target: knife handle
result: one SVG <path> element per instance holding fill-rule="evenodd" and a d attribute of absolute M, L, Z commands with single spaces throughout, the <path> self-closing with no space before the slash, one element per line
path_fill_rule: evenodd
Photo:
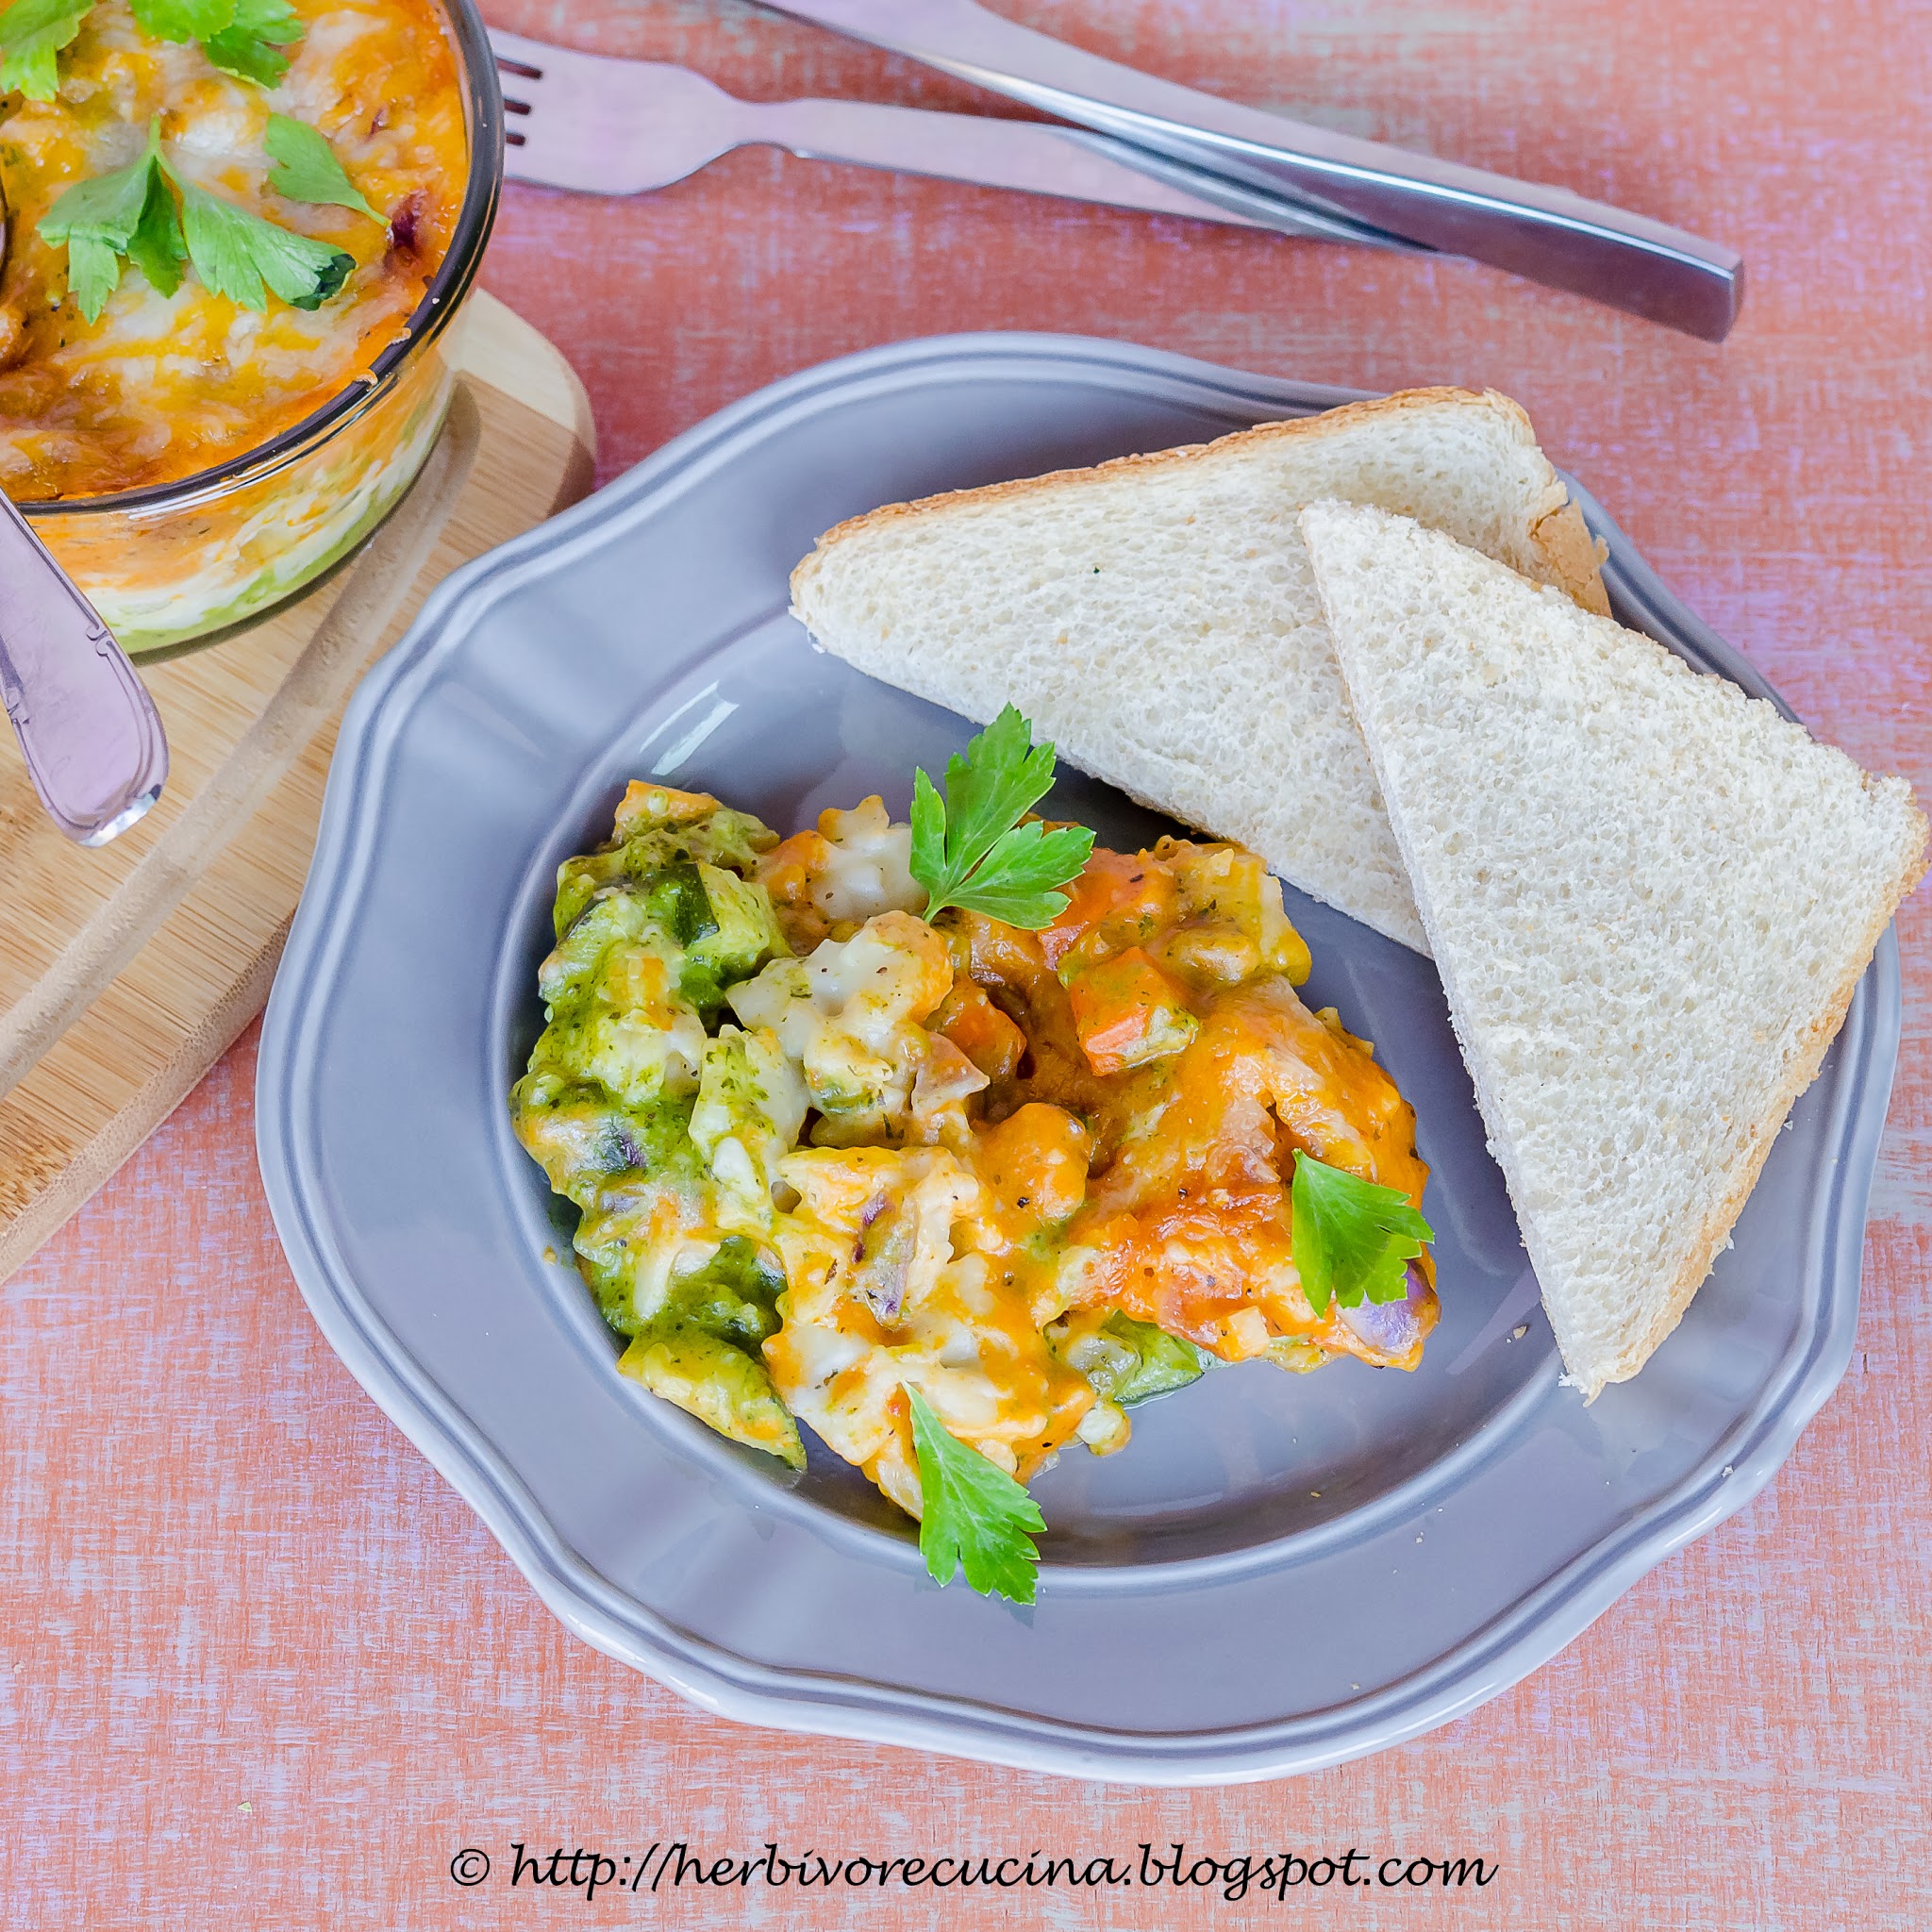
<path fill-rule="evenodd" d="M 1425 247 L 1472 258 L 1712 341 L 1722 340 L 1736 319 L 1742 290 L 1742 262 L 1736 251 L 1555 187 L 1524 182 L 1295 122 L 1177 85 L 1075 48 L 993 14 L 971 0 L 764 0 L 769 6 L 949 73 L 956 77 L 1257 189 Z"/>

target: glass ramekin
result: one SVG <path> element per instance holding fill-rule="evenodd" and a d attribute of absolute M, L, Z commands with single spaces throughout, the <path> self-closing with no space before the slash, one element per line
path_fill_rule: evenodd
<path fill-rule="evenodd" d="M 258 448 L 173 483 L 101 496 L 21 506 L 35 529 L 131 655 L 153 654 L 209 641 L 289 599 L 350 553 L 393 508 L 425 462 L 441 426 L 455 384 L 448 332 L 472 285 L 496 214 L 503 175 L 503 108 L 493 55 L 473 0 L 439 0 L 457 52 L 465 93 L 469 158 L 467 181 L 447 252 L 404 334 L 324 407 Z"/>

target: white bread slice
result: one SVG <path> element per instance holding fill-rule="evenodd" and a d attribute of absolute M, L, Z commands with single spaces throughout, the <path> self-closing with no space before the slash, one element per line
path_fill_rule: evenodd
<path fill-rule="evenodd" d="M 1213 442 L 880 509 L 832 529 L 792 575 L 793 611 L 821 646 L 873 675 L 984 723 L 1011 700 L 1069 762 L 1209 834 L 1247 843 L 1295 885 L 1418 950 L 1426 943 L 1333 659 L 1294 519 L 1305 503 L 1332 496 L 1396 508 L 1443 528 L 1597 609 L 1607 609 L 1592 541 L 1516 405 L 1501 395 L 1427 389 L 1231 435 Z"/>
<path fill-rule="evenodd" d="M 1477 1097 L 1570 1376 L 1589 1395 L 1635 1373 L 1674 1325 L 1723 1246 L 1793 1100 L 1812 1080 L 1885 924 L 1924 870 L 1926 824 L 1903 778 L 1874 778 L 1758 700 L 1441 535 L 1379 510 L 1326 503 L 1306 510 L 1301 524 L 1341 666 L 1419 904 Z"/>

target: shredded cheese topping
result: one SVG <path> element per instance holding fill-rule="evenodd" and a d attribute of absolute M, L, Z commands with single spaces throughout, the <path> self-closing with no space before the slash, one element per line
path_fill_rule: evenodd
<path fill-rule="evenodd" d="M 282 83 L 269 91 L 214 69 L 197 45 L 162 42 L 140 31 L 123 0 L 100 0 L 61 58 L 58 97 L 44 103 L 14 97 L 0 127 L 0 171 L 11 232 L 0 294 L 0 487 L 22 503 L 83 498 L 176 481 L 260 446 L 325 404 L 402 334 L 447 250 L 464 191 L 469 158 L 458 62 L 432 0 L 291 0 L 306 29 Z M 282 226 L 349 252 L 357 263 L 343 291 L 308 312 L 273 299 L 263 316 L 210 291 L 191 273 L 172 298 L 159 296 L 131 266 L 96 322 L 87 323 L 67 292 L 66 250 L 41 239 L 35 225 L 68 187 L 134 160 L 157 114 L 170 161 L 186 179 Z M 274 111 L 315 125 L 379 216 L 288 200 L 269 187 L 263 135 Z"/>

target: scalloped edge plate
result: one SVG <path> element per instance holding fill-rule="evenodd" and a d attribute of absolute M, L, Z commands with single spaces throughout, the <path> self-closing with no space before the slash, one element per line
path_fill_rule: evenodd
<path fill-rule="evenodd" d="M 1094 418 L 1057 460 L 1079 464 L 1150 444 L 1110 442 L 1109 411 L 1164 412 L 1200 419 L 1199 434 L 1332 407 L 1357 393 L 1231 372 L 1151 348 L 1075 338 L 1016 334 L 940 338 L 891 345 L 832 362 L 765 388 L 694 428 L 582 505 L 454 573 L 405 638 L 366 678 L 341 727 L 311 872 L 267 1011 L 257 1088 L 258 1158 L 273 1213 L 297 1281 L 323 1332 L 371 1395 L 475 1507 L 540 1594 L 574 1632 L 714 1711 L 756 1724 L 933 1749 L 1035 1770 L 1150 1785 L 1208 1784 L 1279 1776 L 1358 1757 L 1436 1726 L 1518 1681 L 1557 1653 L 1650 1568 L 1742 1506 L 1768 1481 L 1842 1374 L 1853 1348 L 1865 1209 L 1896 1058 L 1902 1010 L 1896 936 L 1887 931 L 1807 1107 L 1811 1188 L 1787 1289 L 1795 1324 L 1691 1464 L 1479 1624 L 1367 1690 L 1250 1723 L 1120 1724 L 1071 1721 L 1009 1680 L 937 1690 L 760 1657 L 707 1636 L 698 1615 L 663 1615 L 601 1568 L 594 1532 L 565 1529 L 497 1437 L 513 1431 L 501 1383 L 411 1347 L 399 1333 L 417 1277 L 391 1262 L 350 1263 L 358 1218 L 395 1205 L 344 1197 L 317 1113 L 332 1078 L 327 1047 L 337 987 L 371 931 L 365 889 L 411 720 L 474 674 L 484 628 L 534 583 L 568 611 L 573 571 L 597 556 L 697 515 L 692 503 L 730 501 L 775 549 L 753 556 L 738 526 L 714 532 L 734 567 L 754 572 L 794 551 L 759 522 L 761 479 L 779 441 L 812 447 L 830 474 L 841 470 L 843 410 L 881 407 L 962 414 L 958 482 L 983 482 L 1003 410 L 1031 391 Z M 1571 484 L 1588 520 L 1609 547 L 1605 577 L 1617 616 L 1754 694 L 1779 701 L 1745 660 L 1674 601 L 1589 493 Z M 1444 1461 L 1443 1481 L 1470 1485 L 1522 1451 L 1527 1415 L 1554 1416 L 1572 1441 L 1593 1441 L 1574 1397 L 1543 1375 Z M 907 1574 L 891 1613 L 946 1618 L 957 1665 L 958 1625 L 1006 1636 L 974 1617 L 1018 1615 L 1000 1605 L 927 1611 L 940 1593 Z M 871 487 L 861 448 L 824 502 L 840 515 L 908 493 L 900 482 Z M 861 1562 L 849 1524 L 796 1562 L 847 1567 Z M 1071 1615 L 1124 1616 L 1125 1598 L 1067 1588 Z M 1144 1590 L 1185 1626 L 1190 1583 L 1162 1576 Z M 1305 1537 L 1283 1543 L 1282 1574 L 1307 1561 Z M 933 489 L 950 487 L 944 448 L 932 452 Z M 1355 1534 L 1345 1516 L 1316 1540 L 1331 1545 Z M 478 1159 L 489 1168 L 491 1124 L 477 1121 Z M 503 856 L 507 877 L 528 866 L 528 848 Z M 586 725 L 586 760 L 613 727 Z M 1620 1397 L 1611 1390 L 1588 1415 L 1614 1416 Z M 1670 1428 L 1653 1407 L 1638 1432 Z M 767 1544 L 794 1532 L 755 1524 Z M 419 1204 L 432 1232 L 441 1206 Z"/>

